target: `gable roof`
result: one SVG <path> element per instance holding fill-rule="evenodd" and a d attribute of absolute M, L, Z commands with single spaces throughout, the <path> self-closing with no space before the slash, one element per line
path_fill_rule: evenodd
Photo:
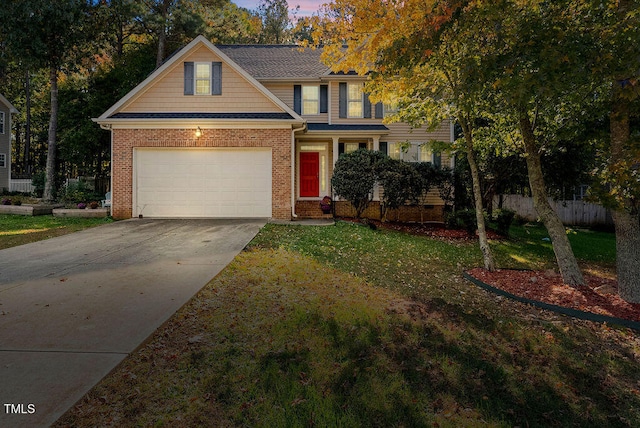
<path fill-rule="evenodd" d="M 143 81 L 99 117 L 93 120 L 101 124 L 106 124 L 122 120 L 131 119 L 134 117 L 123 117 L 120 110 L 155 83 L 157 78 L 177 63 L 183 60 L 189 53 L 202 46 L 208 49 L 241 76 L 250 84 L 280 109 L 280 113 L 284 114 L 271 117 L 260 117 L 255 115 L 248 115 L 241 118 L 245 120 L 248 119 L 286 120 L 303 123 L 305 121 L 281 100 L 274 95 L 253 77 L 247 71 L 210 42 L 204 36 L 200 35 L 173 55 L 152 73 Z M 190 119 L 197 118 L 198 113 L 194 113 L 188 117 L 183 114 L 179 114 L 172 119 Z M 146 117 L 143 115 L 136 118 L 139 119 L 152 119 L 157 117 Z M 218 119 L 212 116 L 211 119 Z"/>
<path fill-rule="evenodd" d="M 1 94 L 0 95 L 0 102 L 7 106 L 10 112 L 15 114 L 19 113 L 17 109 Z"/>
<path fill-rule="evenodd" d="M 218 48 L 255 78 L 259 80 L 284 79 L 290 79 L 303 80 L 311 78 L 316 79 L 328 74 L 331 70 L 319 59 L 322 53 L 321 49 L 302 48 L 295 45 L 217 45 Z"/>

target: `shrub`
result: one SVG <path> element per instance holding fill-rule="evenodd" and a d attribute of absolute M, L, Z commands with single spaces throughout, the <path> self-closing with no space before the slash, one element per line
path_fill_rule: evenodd
<path fill-rule="evenodd" d="M 382 199 L 384 211 L 383 219 L 388 208 L 395 209 L 407 203 L 417 204 L 424 190 L 424 181 L 414 165 L 407 162 L 391 159 L 387 159 L 384 163 L 380 176 L 380 183 L 384 189 Z"/>
<path fill-rule="evenodd" d="M 372 199 L 374 184 L 378 181 L 380 174 L 381 166 L 389 157 L 379 152 L 365 149 L 361 149 L 354 152 L 341 155 L 336 163 L 331 181 L 334 192 L 339 196 L 351 202 L 356 211 L 356 217 L 360 218 Z"/>
<path fill-rule="evenodd" d="M 43 171 L 34 174 L 32 178 L 32 184 L 34 187 L 34 192 L 35 196 L 39 198 L 43 197 L 46 179 L 46 173 Z"/>
<path fill-rule="evenodd" d="M 469 235 L 473 235 L 477 229 L 477 223 L 476 214 L 475 210 L 468 209 L 466 210 L 460 210 L 455 213 L 456 221 L 457 226 L 462 228 L 466 230 Z"/>
<path fill-rule="evenodd" d="M 82 181 L 78 181 L 77 183 L 71 183 L 67 184 L 61 194 L 61 200 L 66 203 L 72 203 L 74 204 L 90 200 L 95 200 L 97 196 L 94 191 L 88 188 L 86 184 Z"/>
<path fill-rule="evenodd" d="M 99 203 L 96 201 L 91 201 L 89 205 L 91 209 L 97 209 L 99 207 Z"/>
<path fill-rule="evenodd" d="M 495 215 L 496 221 L 496 226 L 497 232 L 504 236 L 508 236 L 509 229 L 515 217 L 515 212 L 511 210 L 506 209 L 502 209 L 497 211 Z"/>
<path fill-rule="evenodd" d="M 2 199 L 1 203 L 3 204 L 1 205 L 11 205 L 11 200 L 7 198 L 3 199 Z"/>

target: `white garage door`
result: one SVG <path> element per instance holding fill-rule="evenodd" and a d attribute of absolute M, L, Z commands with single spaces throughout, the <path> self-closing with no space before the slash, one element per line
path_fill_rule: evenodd
<path fill-rule="evenodd" d="M 272 172 L 271 149 L 135 149 L 135 156 L 133 216 L 142 215 L 146 217 L 196 217 L 241 218 L 260 217 L 267 218 L 272 216 Z"/>

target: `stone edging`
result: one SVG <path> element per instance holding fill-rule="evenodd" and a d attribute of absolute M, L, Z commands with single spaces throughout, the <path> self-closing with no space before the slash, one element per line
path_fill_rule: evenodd
<path fill-rule="evenodd" d="M 640 331 L 640 322 L 602 315 L 550 304 L 517 296 L 487 284 L 470 275 L 466 272 L 463 272 L 463 277 L 481 288 L 493 293 L 513 300 L 540 308 L 576 318 L 597 322 L 614 324 Z"/>

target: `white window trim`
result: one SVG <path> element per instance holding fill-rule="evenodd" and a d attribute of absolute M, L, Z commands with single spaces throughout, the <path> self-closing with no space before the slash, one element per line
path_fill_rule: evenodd
<path fill-rule="evenodd" d="M 346 100 L 347 118 L 364 118 L 364 99 L 365 93 L 362 91 L 363 87 L 363 83 L 355 83 L 347 82 L 347 95 Z M 359 86 L 360 97 L 359 101 L 355 98 L 350 98 L 350 86 Z M 349 109 L 351 103 L 356 103 L 359 102 L 360 106 L 361 113 L 358 115 L 351 115 L 350 112 L 350 107 Z"/>
<path fill-rule="evenodd" d="M 392 104 L 394 105 L 384 103 L 383 106 L 383 117 L 386 118 L 394 115 L 398 113 L 398 108 L 397 104 Z"/>
<path fill-rule="evenodd" d="M 301 109 L 302 115 L 312 116 L 316 116 L 320 114 L 320 97 L 321 99 L 320 90 L 320 85 L 302 85 L 301 90 Z M 305 88 L 315 88 L 317 91 L 317 97 L 314 101 L 313 98 L 307 101 L 310 102 L 316 101 L 316 113 L 310 113 L 305 111 Z"/>
<path fill-rule="evenodd" d="M 194 95 L 199 96 L 207 96 L 211 95 L 212 87 L 212 66 L 211 62 L 194 62 L 194 68 L 193 75 L 194 87 L 193 91 Z M 197 89 L 197 85 L 198 81 L 204 81 L 204 78 L 198 78 L 197 72 L 198 66 L 203 66 L 201 65 L 206 65 L 208 69 L 208 78 L 205 80 L 208 80 L 208 88 L 209 88 L 207 93 L 198 93 Z"/>
<path fill-rule="evenodd" d="M 0 153 L 0 168 L 6 168 L 7 166 L 6 154 L 4 153 Z"/>
<path fill-rule="evenodd" d="M 400 150 L 397 158 L 392 156 L 392 147 L 402 144 L 402 142 L 387 142 L 387 154 L 394 159 L 403 160 L 407 162 L 417 163 L 420 162 L 426 162 L 434 164 L 434 152 L 429 142 L 418 142 L 410 141 L 411 146 L 415 148 L 417 158 L 413 157 L 411 153 Z M 422 158 L 422 153 L 423 147 L 431 152 L 429 160 L 423 161 Z"/>

